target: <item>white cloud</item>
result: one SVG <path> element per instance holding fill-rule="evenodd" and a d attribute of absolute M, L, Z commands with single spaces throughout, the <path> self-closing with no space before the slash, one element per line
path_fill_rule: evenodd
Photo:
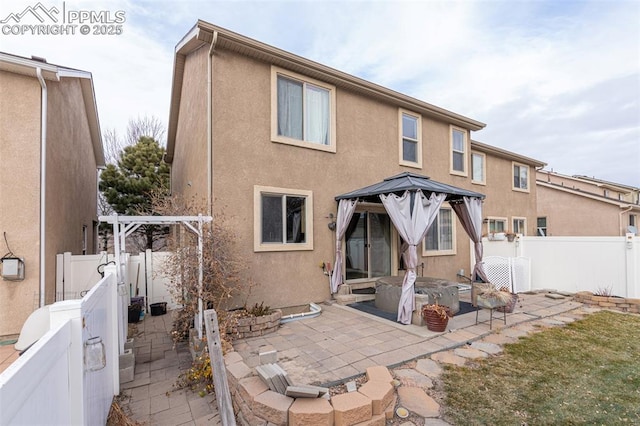
<path fill-rule="evenodd" d="M 174 46 L 199 18 L 486 123 L 488 127 L 474 135 L 478 140 L 542 160 L 561 173 L 592 175 L 640 187 L 640 34 L 640 3 L 631 1 L 606 2 L 598 1 L 437 1 L 415 2 L 369 1 L 330 2 L 148 1 L 119 0 L 115 1 L 66 1 L 67 7 L 126 11 L 125 33 L 120 36 L 51 37 L 1 36 L 0 50 L 25 56 L 36 55 L 46 57 L 50 62 L 93 72 L 103 129 L 114 127 L 123 132 L 129 118 L 150 113 L 167 122 Z M 0 3 L 0 19 L 10 12 L 17 12 L 33 2 Z M 57 0 L 42 4 L 62 4 Z"/>

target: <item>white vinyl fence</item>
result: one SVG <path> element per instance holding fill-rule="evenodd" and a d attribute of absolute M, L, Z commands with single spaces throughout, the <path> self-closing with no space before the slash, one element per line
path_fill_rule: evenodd
<path fill-rule="evenodd" d="M 530 288 L 526 289 L 519 288 L 518 291 L 549 289 L 568 292 L 608 290 L 617 297 L 640 298 L 640 238 L 630 233 L 623 237 L 539 237 L 519 236 L 514 242 L 483 240 L 484 256 L 523 257 L 530 260 Z"/>
<path fill-rule="evenodd" d="M 0 375 L 0 425 L 24 424 L 51 424 L 104 425 L 114 396 L 119 394 L 119 371 L 118 322 L 125 320 L 118 316 L 118 301 L 115 267 L 81 299 L 57 302 L 50 307 L 50 330 Z M 96 350 L 98 362 L 88 363 L 90 350 Z"/>
<path fill-rule="evenodd" d="M 125 265 L 125 287 L 130 297 L 144 297 L 147 310 L 150 304 L 162 302 L 167 302 L 167 309 L 175 309 L 179 307 L 171 297 L 168 287 L 169 280 L 163 273 L 163 265 L 170 252 L 154 252 L 147 250 L 146 252 L 135 255 L 126 254 Z M 99 271 L 102 271 L 107 263 L 113 265 L 114 255 L 103 252 L 98 255 L 74 255 L 67 253 L 57 255 L 56 286 L 57 300 L 65 300 L 79 298 L 102 278 Z"/>

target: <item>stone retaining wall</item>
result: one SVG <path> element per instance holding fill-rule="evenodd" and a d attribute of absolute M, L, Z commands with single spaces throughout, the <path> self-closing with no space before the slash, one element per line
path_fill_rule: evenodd
<path fill-rule="evenodd" d="M 584 292 L 579 292 L 574 295 L 574 300 L 581 303 L 591 306 L 595 306 L 610 309 L 618 310 L 623 312 L 640 313 L 640 299 L 626 298 L 594 295 L 592 292 L 582 291 Z"/>
<path fill-rule="evenodd" d="M 257 337 L 271 333 L 277 330 L 280 324 L 280 320 L 282 316 L 282 311 L 279 309 L 275 309 L 271 314 L 257 317 L 249 317 L 239 318 L 237 321 L 237 325 L 231 330 L 234 335 L 234 338 L 242 339 L 244 338 Z"/>
<path fill-rule="evenodd" d="M 387 368 L 382 366 L 370 367 L 366 370 L 368 382 L 357 391 L 339 395 L 329 398 L 292 398 L 270 390 L 265 384 L 243 361 L 241 356 L 235 351 L 224 355 L 228 382 L 234 408 L 239 424 L 245 426 L 260 426 L 275 425 L 279 426 L 310 425 L 344 426 L 356 424 L 364 426 L 384 426 L 387 420 L 393 418 L 397 395 L 391 383 L 392 378 Z"/>

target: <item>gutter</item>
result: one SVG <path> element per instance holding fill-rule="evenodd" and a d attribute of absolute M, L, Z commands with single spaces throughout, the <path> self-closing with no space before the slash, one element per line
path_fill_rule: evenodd
<path fill-rule="evenodd" d="M 41 86 L 41 147 L 40 188 L 40 280 L 39 308 L 45 306 L 45 286 L 46 280 L 45 269 L 46 259 L 45 255 L 46 251 L 46 210 L 45 206 L 46 200 L 46 172 L 47 120 L 47 85 L 42 75 L 42 71 L 41 67 L 36 67 L 36 74 Z"/>
<path fill-rule="evenodd" d="M 633 209 L 633 206 L 629 206 L 627 209 L 620 212 L 619 213 L 619 228 L 622 236 L 626 235 L 626 233 L 622 225 L 622 216 L 627 213 Z"/>
<path fill-rule="evenodd" d="M 214 31 L 207 58 L 207 202 L 208 216 L 212 216 L 212 196 L 213 184 L 212 179 L 213 157 L 212 159 L 213 151 L 213 104 L 212 100 L 213 92 L 213 83 L 212 79 L 213 65 L 213 57 L 218 37 L 218 31 Z"/>

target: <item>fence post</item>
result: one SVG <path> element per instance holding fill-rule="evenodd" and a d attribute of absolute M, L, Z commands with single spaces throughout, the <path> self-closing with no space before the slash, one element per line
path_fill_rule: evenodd
<path fill-rule="evenodd" d="M 109 277 L 109 286 L 107 290 L 107 311 L 109 316 L 108 320 L 110 325 L 109 330 L 113 344 L 111 346 L 111 353 L 106 355 L 109 357 L 107 365 L 111 365 L 113 378 L 113 389 L 114 395 L 118 395 L 120 391 L 119 373 L 120 335 L 121 323 L 123 319 L 119 314 L 119 305 L 117 277 L 117 266 L 111 264 L 104 268 L 105 277 Z"/>
<path fill-rule="evenodd" d="M 221 346 L 219 327 L 216 310 L 211 309 L 204 312 L 205 325 L 207 341 L 212 371 L 218 409 L 222 422 L 223 426 L 235 426 L 236 424 L 230 394 Z"/>
<path fill-rule="evenodd" d="M 626 269 L 626 297 L 631 298 L 640 298 L 640 277 L 638 273 L 640 255 L 637 247 L 638 243 L 633 233 L 626 233 L 625 239 Z"/>
<path fill-rule="evenodd" d="M 71 340 L 69 348 L 68 370 L 69 374 L 68 382 L 70 423 L 73 424 L 87 424 L 85 417 L 84 394 L 84 375 L 83 352 L 82 325 L 82 319 L 81 310 L 82 302 L 80 299 L 57 302 L 50 306 L 50 329 L 56 328 L 67 321 L 70 321 L 71 331 Z"/>

